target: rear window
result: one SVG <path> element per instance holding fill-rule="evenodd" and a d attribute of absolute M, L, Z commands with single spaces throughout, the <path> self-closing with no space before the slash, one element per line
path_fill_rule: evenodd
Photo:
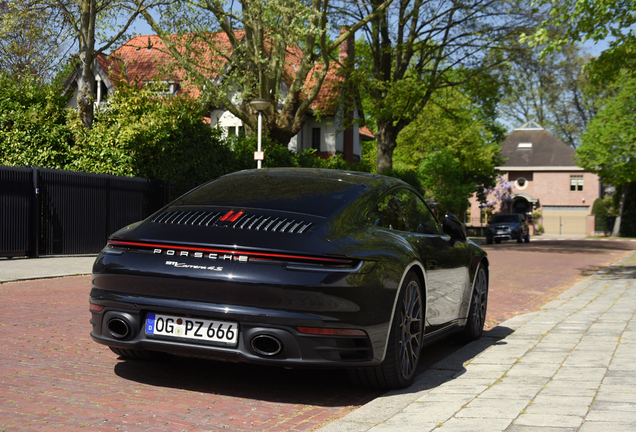
<path fill-rule="evenodd" d="M 342 209 L 365 192 L 365 188 L 361 185 L 335 179 L 315 177 L 258 175 L 254 176 L 239 175 L 224 177 L 198 188 L 175 202 L 176 205 L 198 205 L 227 206 L 241 208 L 256 208 L 296 212 L 326 217 Z"/>
<path fill-rule="evenodd" d="M 506 215 L 496 215 L 492 218 L 491 223 L 513 223 L 521 221 L 518 214 L 508 214 Z"/>

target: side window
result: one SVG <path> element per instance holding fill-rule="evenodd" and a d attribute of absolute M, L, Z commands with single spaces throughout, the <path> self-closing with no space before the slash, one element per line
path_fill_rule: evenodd
<path fill-rule="evenodd" d="M 398 196 L 394 193 L 388 193 L 381 199 L 370 213 L 370 218 L 371 222 L 378 226 L 390 229 L 405 231 L 407 232 L 406 221 L 398 203 Z"/>
<path fill-rule="evenodd" d="M 423 201 L 411 191 L 406 189 L 398 189 L 387 194 L 379 201 L 375 208 L 370 214 L 371 221 L 375 224 L 386 228 L 404 231 L 418 232 L 424 234 L 439 234 L 439 230 L 436 219 Z"/>
<path fill-rule="evenodd" d="M 424 234 L 439 234 L 439 228 L 436 219 L 426 205 L 416 194 L 411 191 L 404 189 L 399 194 L 400 198 L 399 202 L 406 219 L 409 231 Z"/>

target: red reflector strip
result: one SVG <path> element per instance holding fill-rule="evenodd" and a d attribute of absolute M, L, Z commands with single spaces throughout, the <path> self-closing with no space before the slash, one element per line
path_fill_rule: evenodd
<path fill-rule="evenodd" d="M 224 215 L 218 220 L 223 221 L 229 220 L 227 219 L 230 218 L 233 213 L 233 211 L 230 211 Z"/>
<path fill-rule="evenodd" d="M 244 212 L 237 212 L 237 213 L 233 215 L 227 219 L 230 222 L 234 222 L 244 214 Z"/>
<path fill-rule="evenodd" d="M 329 265 L 345 265 L 352 264 L 353 261 L 348 259 L 330 258 L 283 254 L 258 252 L 232 250 L 208 248 L 203 248 L 162 244 L 139 242 L 112 240 L 108 240 L 108 245 L 127 247 L 169 249 L 174 250 L 194 252 L 203 252 L 247 256 L 250 258 L 281 259 L 314 262 Z"/>
<path fill-rule="evenodd" d="M 89 310 L 92 311 L 101 312 L 104 308 L 104 306 L 102 305 L 98 305 L 93 303 L 89 303 Z"/>
<path fill-rule="evenodd" d="M 298 331 L 304 334 L 324 335 L 343 336 L 366 336 L 366 334 L 363 330 L 349 329 L 318 328 L 308 327 L 297 327 Z"/>

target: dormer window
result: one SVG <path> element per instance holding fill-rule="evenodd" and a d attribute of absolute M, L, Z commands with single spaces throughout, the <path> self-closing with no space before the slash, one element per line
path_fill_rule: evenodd
<path fill-rule="evenodd" d="M 532 143 L 519 143 L 518 145 L 518 149 L 532 149 Z"/>
<path fill-rule="evenodd" d="M 151 91 L 160 96 L 175 96 L 177 93 L 180 87 L 179 83 L 172 82 L 166 81 L 144 81 L 144 85 L 150 88 Z"/>

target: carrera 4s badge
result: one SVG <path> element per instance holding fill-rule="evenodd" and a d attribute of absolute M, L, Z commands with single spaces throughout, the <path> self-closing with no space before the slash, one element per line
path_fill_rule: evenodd
<path fill-rule="evenodd" d="M 222 271 L 224 267 L 210 266 L 205 266 L 189 265 L 185 263 L 183 263 L 172 261 L 167 261 L 166 260 L 165 265 L 173 266 L 179 268 L 198 269 L 205 270 L 218 271 Z"/>

